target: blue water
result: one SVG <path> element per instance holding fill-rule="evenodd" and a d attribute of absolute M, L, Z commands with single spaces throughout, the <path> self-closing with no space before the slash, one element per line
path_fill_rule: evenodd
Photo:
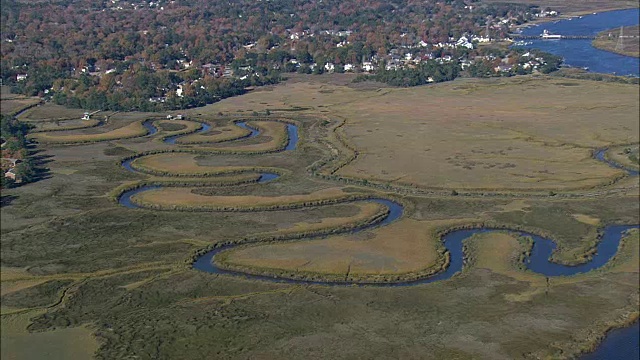
<path fill-rule="evenodd" d="M 596 159 L 606 163 L 610 166 L 614 168 L 621 169 L 625 171 L 631 176 L 637 176 L 639 175 L 639 171 L 627 168 L 622 165 L 610 160 L 605 157 L 605 155 L 608 149 L 599 149 L 601 150 L 597 150 L 594 156 Z"/>
<path fill-rule="evenodd" d="M 176 140 L 179 138 L 191 134 L 178 134 L 180 135 L 176 135 L 165 138 L 163 141 L 168 144 L 176 144 Z M 206 123 L 201 123 L 201 127 L 197 132 L 196 130 L 195 134 L 205 133 L 204 132 L 208 131 L 211 127 L 212 126 Z"/>
<path fill-rule="evenodd" d="M 245 129 L 250 130 L 250 134 L 246 137 L 249 138 L 250 138 L 258 136 L 260 133 L 259 129 L 250 126 L 245 122 L 236 122 L 235 125 Z"/>
<path fill-rule="evenodd" d="M 135 204 L 131 201 L 131 197 L 137 194 L 145 191 L 157 189 L 162 186 L 150 185 L 146 185 L 132 190 L 125 191 L 118 199 L 119 204 L 128 208 L 132 209 L 139 208 L 139 206 Z"/>
<path fill-rule="evenodd" d="M 561 56 L 565 59 L 565 64 L 575 67 L 588 67 L 589 71 L 603 73 L 615 73 L 619 75 L 625 75 L 640 76 L 640 62 L 638 58 L 624 56 L 594 48 L 591 44 L 591 40 L 548 40 L 536 39 L 526 48 L 535 48 Z M 595 35 L 602 31 L 622 26 L 628 26 L 639 25 L 639 9 L 633 9 L 605 12 L 594 15 L 588 15 L 570 20 L 563 20 L 552 23 L 544 23 L 524 29 L 522 35 L 538 36 L 545 28 L 554 34 L 569 35 Z"/>
<path fill-rule="evenodd" d="M 575 266 L 567 266 L 547 261 L 557 246 L 551 240 L 543 238 L 539 236 L 531 236 L 534 240 L 534 244 L 531 256 L 526 261 L 527 268 L 535 272 L 548 276 L 565 276 L 583 273 L 602 267 L 616 254 L 623 233 L 630 229 L 639 227 L 638 226 L 620 225 L 611 225 L 604 228 L 604 232 L 601 240 L 597 246 L 597 252 L 589 262 Z"/>
<path fill-rule="evenodd" d="M 157 127 L 153 124 L 153 120 L 147 120 L 142 123 L 142 124 L 147 130 L 148 131 L 147 135 L 153 135 L 157 133 L 158 131 Z"/>
<path fill-rule="evenodd" d="M 585 355 L 580 358 L 583 360 L 635 360 L 640 359 L 640 347 L 639 343 L 640 335 L 640 323 L 636 321 L 634 324 L 628 327 L 612 330 L 594 352 Z"/>
<path fill-rule="evenodd" d="M 347 281 L 341 282 L 327 282 L 276 278 L 268 276 L 252 275 L 221 269 L 216 266 L 213 259 L 217 253 L 238 246 L 234 244 L 230 244 L 219 247 L 203 255 L 194 262 L 193 267 L 198 270 L 211 273 L 237 275 L 248 277 L 254 279 L 292 283 L 307 283 L 331 285 L 403 286 L 425 284 L 437 281 L 449 279 L 462 270 L 464 266 L 464 241 L 475 234 L 485 233 L 504 230 L 486 228 L 457 230 L 447 233 L 442 240 L 444 245 L 450 256 L 449 266 L 443 271 L 427 278 L 396 283 L 378 283 L 366 284 Z M 524 264 L 531 271 L 548 276 L 568 276 L 582 273 L 597 269 L 605 265 L 617 252 L 621 238 L 626 231 L 639 226 L 621 225 L 612 225 L 606 227 L 598 245 L 597 251 L 589 262 L 576 266 L 568 266 L 550 262 L 549 259 L 556 245 L 549 239 L 521 231 L 509 231 L 518 235 L 532 237 L 534 244 L 530 256 L 526 258 Z M 381 222 L 354 230 L 348 231 L 353 233 L 389 224 L 402 216 L 403 208 L 401 204 L 385 199 L 372 199 L 372 201 L 385 205 L 390 211 L 387 217 Z"/>
<path fill-rule="evenodd" d="M 287 124 L 288 143 L 287 144 L 284 150 L 287 151 L 291 150 L 295 150 L 297 146 L 299 140 L 298 135 L 297 126 L 292 124 Z"/>
<path fill-rule="evenodd" d="M 193 264 L 193 268 L 202 271 L 210 273 L 241 276 L 249 279 L 264 280 L 283 283 L 299 283 L 325 285 L 362 285 L 361 283 L 343 282 L 331 282 L 321 281 L 299 280 L 257 275 L 253 275 L 222 269 L 218 267 L 213 263 L 213 259 L 217 253 L 239 245 L 235 244 L 227 244 L 219 247 L 211 251 L 198 258 Z M 386 225 L 402 217 L 404 208 L 401 204 L 387 199 L 371 199 L 367 201 L 376 202 L 385 206 L 389 209 L 388 215 L 381 221 L 375 224 L 364 226 L 358 229 L 352 230 L 349 232 L 354 233 L 364 230 L 368 230 L 377 227 Z M 403 284 L 373 284 L 377 286 L 398 286 Z"/>
<path fill-rule="evenodd" d="M 262 173 L 259 178 L 258 181 L 258 183 L 266 183 L 274 180 L 280 177 L 280 175 L 279 174 L 271 173 Z"/>

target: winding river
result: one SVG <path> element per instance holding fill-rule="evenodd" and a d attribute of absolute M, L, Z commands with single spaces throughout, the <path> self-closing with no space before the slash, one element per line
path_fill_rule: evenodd
<path fill-rule="evenodd" d="M 605 148 L 606 149 L 600 149 L 595 152 L 594 157 L 598 160 L 603 162 L 614 168 L 623 170 L 627 172 L 629 176 L 638 176 L 640 172 L 637 170 L 631 169 L 624 166 L 620 164 L 606 158 L 606 152 L 609 150 Z"/>
<path fill-rule="evenodd" d="M 162 188 L 158 185 L 146 185 L 123 192 L 118 199 L 119 204 L 125 207 L 133 209 L 140 208 L 130 199 L 135 195 L 147 191 Z M 284 151 L 294 150 L 297 146 L 299 139 L 297 125 L 287 123 L 286 125 L 288 136 L 288 140 L 286 145 Z M 245 122 L 236 122 L 235 125 L 251 131 L 247 137 L 243 137 L 242 140 L 260 135 L 260 130 L 250 126 Z M 257 181 L 258 183 L 262 184 L 276 180 L 281 175 L 274 173 L 261 173 Z M 155 135 L 160 130 L 153 124 L 153 120 L 145 120 L 142 124 L 148 131 L 147 136 Z M 162 142 L 175 145 L 177 139 L 190 134 L 180 134 L 165 138 Z M 139 172 L 130 165 L 136 158 L 131 158 L 122 162 L 122 166 L 128 171 L 133 172 Z M 212 126 L 206 123 L 201 123 L 202 127 L 194 133 L 199 135 L 209 130 Z"/>
<path fill-rule="evenodd" d="M 559 276 L 569 276 L 588 272 L 603 267 L 617 252 L 622 238 L 630 229 L 637 229 L 639 225 L 609 225 L 604 228 L 602 236 L 597 246 L 596 252 L 588 262 L 575 266 L 567 266 L 549 261 L 557 245 L 550 239 L 527 232 L 501 229 L 483 228 L 454 230 L 443 236 L 442 242 L 449 255 L 449 265 L 441 272 L 421 279 L 391 283 L 335 282 L 284 278 L 250 274 L 219 268 L 214 261 L 216 254 L 234 248 L 239 244 L 223 245 L 199 257 L 192 265 L 194 269 L 208 273 L 229 275 L 258 280 L 283 283 L 327 285 L 334 286 L 359 286 L 392 287 L 420 285 L 448 279 L 461 272 L 465 265 L 464 242 L 474 235 L 498 231 L 507 231 L 516 235 L 530 237 L 534 242 L 530 253 L 524 260 L 524 265 L 528 270 L 548 277 Z M 594 353 L 585 355 L 583 359 L 608 359 L 618 355 L 622 352 L 637 354 L 638 342 L 638 321 L 633 326 L 612 331 Z M 348 231 L 354 233 L 387 225 L 401 218 L 404 212 L 403 204 L 383 198 L 373 198 L 366 201 L 376 202 L 387 207 L 390 212 L 381 221 Z M 146 191 L 161 188 L 157 185 L 148 185 L 124 192 L 119 199 L 120 204 L 128 208 L 139 208 L 131 199 L 133 195 Z M 638 171 L 629 169 L 605 158 L 606 149 L 601 149 L 594 152 L 594 157 L 612 167 L 624 170 L 631 176 L 638 176 Z M 283 151 L 291 151 L 296 149 L 298 142 L 298 127 L 287 123 L 288 142 Z M 236 125 L 251 131 L 244 139 L 260 135 L 259 129 L 251 127 L 245 122 L 237 122 Z M 264 183 L 276 180 L 280 175 L 273 173 L 261 173 L 257 183 Z M 146 121 L 142 124 L 149 130 L 149 136 L 159 131 L 151 121 Z M 132 158 L 121 163 L 128 171 L 137 172 L 131 166 Z M 177 139 L 184 135 L 170 136 L 163 141 L 169 144 L 175 144 Z M 203 123 L 202 128 L 196 133 L 201 133 L 211 129 L 208 124 Z"/>
<path fill-rule="evenodd" d="M 248 278 L 271 281 L 293 283 L 304 283 L 332 285 L 403 286 L 425 284 L 437 281 L 449 279 L 462 270 L 464 266 L 464 241 L 474 235 L 496 231 L 507 231 L 516 235 L 530 237 L 533 241 L 533 247 L 529 256 L 525 259 L 524 264 L 528 270 L 550 277 L 555 276 L 568 276 L 587 272 L 602 267 L 616 254 L 622 237 L 628 230 L 639 227 L 636 225 L 610 225 L 604 228 L 603 236 L 598 244 L 596 253 L 588 262 L 575 266 L 569 266 L 551 262 L 550 258 L 557 245 L 551 240 L 538 235 L 521 231 L 486 228 L 454 230 L 443 236 L 442 241 L 450 256 L 450 262 L 445 270 L 428 277 L 411 281 L 391 283 L 333 282 L 278 278 L 268 276 L 254 275 L 219 268 L 213 260 L 216 254 L 234 248 L 237 244 L 225 245 L 217 248 L 198 258 L 193 264 L 193 268 L 205 272 L 241 276 Z M 381 221 L 348 232 L 354 233 L 386 225 L 402 217 L 404 210 L 402 204 L 386 199 L 374 198 L 368 200 L 386 206 L 389 210 L 388 215 Z M 148 185 L 124 192 L 119 199 L 119 203 L 128 208 L 139 208 L 136 204 L 131 201 L 131 197 L 141 192 L 161 188 L 157 185 Z M 288 141 L 284 151 L 290 151 L 296 149 L 298 142 L 298 131 L 297 126 L 287 123 Z M 604 162 L 613 167 L 623 169 L 633 176 L 638 175 L 637 171 L 632 171 L 604 158 L 606 149 L 601 149 L 594 154 L 595 158 Z M 274 173 L 261 173 L 257 183 L 264 183 L 275 180 L 280 176 Z M 251 131 L 248 137 L 254 137 L 260 134 L 259 129 L 251 127 L 245 122 L 237 122 L 236 125 Z M 129 171 L 136 172 L 131 166 L 132 158 L 123 162 L 123 167 Z M 166 143 L 175 144 L 176 140 L 184 134 L 170 137 L 165 139 Z M 201 133 L 210 129 L 209 125 L 203 123 L 202 128 L 196 133 Z M 154 134 L 158 131 L 151 122 L 145 122 L 147 128 L 153 127 Z"/>

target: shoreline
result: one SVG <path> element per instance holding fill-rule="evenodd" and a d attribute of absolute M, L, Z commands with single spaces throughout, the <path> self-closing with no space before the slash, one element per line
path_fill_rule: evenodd
<path fill-rule="evenodd" d="M 634 7 L 629 7 L 625 6 L 623 7 L 614 7 L 601 9 L 593 11 L 587 11 L 587 10 L 571 12 L 562 14 L 556 17 L 548 17 L 536 19 L 532 21 L 516 26 L 515 30 L 523 29 L 541 24 L 550 22 L 561 21 L 571 19 L 582 16 L 592 15 L 606 12 L 622 10 L 628 10 L 633 9 L 640 8 L 640 6 Z"/>

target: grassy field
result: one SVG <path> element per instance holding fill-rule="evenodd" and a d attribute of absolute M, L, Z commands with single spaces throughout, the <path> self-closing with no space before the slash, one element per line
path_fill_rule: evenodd
<path fill-rule="evenodd" d="M 293 195 L 272 197 L 264 196 L 208 196 L 195 193 L 188 188 L 162 188 L 137 194 L 132 197 L 132 202 L 143 205 L 154 205 L 163 208 L 170 208 L 174 207 L 183 208 L 224 209 L 224 208 L 235 209 L 265 208 L 283 206 L 281 207 L 302 206 L 306 203 L 319 203 L 323 202 L 343 199 L 347 199 L 350 195 L 345 193 L 339 188 L 334 188 L 322 190 L 310 194 L 300 195 Z"/>
<path fill-rule="evenodd" d="M 604 50 L 617 53 L 628 56 L 640 57 L 640 26 L 632 26 L 623 28 L 623 37 L 619 47 L 618 45 L 620 38 L 620 28 L 607 30 L 598 34 L 598 37 L 592 43 L 594 47 Z"/>
<path fill-rule="evenodd" d="M 447 84 L 432 88 L 426 87 L 416 91 L 398 90 L 382 97 L 361 102 L 342 108 L 340 114 L 346 118 L 345 135 L 352 140 L 361 154 L 356 160 L 341 170 L 340 174 L 428 187 L 462 189 L 551 189 L 558 190 L 593 187 L 610 181 L 620 173 L 591 158 L 590 147 L 625 142 L 637 142 L 638 124 L 635 114 L 638 110 L 636 86 L 611 87 L 576 81 L 569 86 L 563 82 L 529 79 L 525 80 L 487 82 L 483 87 L 475 83 Z M 605 126 L 599 125 L 603 117 L 610 117 L 613 121 Z M 586 98 L 592 99 L 587 107 L 583 104 Z"/>
<path fill-rule="evenodd" d="M 136 158 L 132 163 L 133 168 L 151 173 L 157 174 L 187 176 L 210 176 L 220 174 L 246 171 L 250 170 L 259 171 L 261 168 L 265 171 L 277 171 L 277 169 L 243 166 L 200 166 L 197 158 L 201 155 L 186 153 L 160 153 Z"/>
<path fill-rule="evenodd" d="M 249 135 L 250 131 L 246 129 L 233 125 L 225 125 L 223 126 L 215 127 L 205 133 L 188 135 L 177 140 L 177 143 L 182 144 L 212 143 L 215 143 L 233 140 L 244 137 Z"/>
<path fill-rule="evenodd" d="M 148 133 L 147 129 L 143 126 L 141 122 L 134 122 L 127 125 L 102 133 L 80 134 L 82 133 L 74 134 L 44 133 L 37 133 L 32 137 L 37 141 L 45 143 L 62 144 L 72 144 L 108 141 L 143 136 Z"/>
<path fill-rule="evenodd" d="M 36 97 L 29 97 L 22 95 L 10 93 L 10 88 L 6 86 L 0 86 L 0 101 L 2 106 L 0 108 L 0 113 L 5 114 L 15 114 L 21 111 L 21 110 L 29 108 L 39 103 L 40 99 Z"/>
<path fill-rule="evenodd" d="M 519 259 L 527 244 L 507 233 L 482 234 L 466 241 L 468 258 L 464 270 L 449 280 L 419 286 L 384 288 L 285 284 L 198 272 L 190 267 L 194 255 L 222 243 L 245 243 L 215 260 L 242 271 L 300 278 L 381 281 L 428 275 L 446 262 L 437 231 L 481 223 L 531 231 L 553 238 L 559 246 L 553 258 L 564 263 L 582 262 L 596 243 L 601 226 L 614 223 L 640 224 L 637 178 L 625 177 L 611 185 L 607 183 L 625 174 L 591 158 L 593 149 L 608 147 L 611 158 L 638 141 L 636 86 L 543 77 L 460 81 L 410 89 L 387 88 L 375 83 L 350 85 L 351 75 L 336 74 L 325 77 L 295 75 L 290 81 L 185 112 L 189 122 L 155 121 L 162 132 L 153 137 L 110 137 L 153 116 L 141 113 L 112 113 L 107 124 L 93 128 L 39 134 L 59 139 L 106 140 L 63 147 L 41 141 L 37 147 L 52 175 L 32 184 L 2 191 L 0 275 L 2 359 L 87 358 L 190 359 L 200 357 L 234 359 L 260 358 L 297 359 L 424 358 L 445 359 L 571 358 L 595 345 L 609 328 L 627 324 L 638 316 L 638 231 L 626 237 L 614 261 L 598 271 L 572 277 L 549 279 L 520 269 Z M 172 145 L 158 141 L 162 136 L 194 129 L 191 124 L 205 121 L 214 126 L 208 133 L 184 136 L 183 140 L 221 139 L 243 134 L 232 121 L 247 121 L 264 131 L 260 136 L 230 142 Z M 390 225 L 353 234 L 334 233 L 379 219 L 387 210 L 364 197 L 391 197 L 405 206 L 403 217 Z M 113 200 L 118 190 L 146 183 L 169 185 L 134 197 L 149 209 L 126 209 Z M 271 110 L 270 120 L 296 121 L 302 140 L 295 151 L 258 153 L 280 147 L 286 140 L 285 124 L 249 115 Z M 23 114 L 40 127 L 65 113 L 32 113 L 46 104 Z M 256 171 L 278 171 L 283 176 L 267 184 L 256 184 Z M 134 156 L 134 167 L 152 171 L 133 173 L 121 167 L 122 158 Z"/>
<path fill-rule="evenodd" d="M 201 124 L 197 122 L 192 121 L 180 120 L 163 120 L 155 122 L 159 129 L 170 135 L 188 133 L 194 132 L 201 128 Z"/>
<path fill-rule="evenodd" d="M 83 117 L 85 110 L 81 109 L 71 109 L 63 106 L 50 103 L 47 103 L 41 106 L 34 107 L 24 113 L 20 118 L 21 121 L 32 121 L 39 122 L 45 120 L 79 120 Z M 98 113 L 94 117 L 100 116 L 102 114 Z"/>
<path fill-rule="evenodd" d="M 203 146 L 202 150 L 219 150 L 251 152 L 269 151 L 274 149 L 283 148 L 286 144 L 288 137 L 286 129 L 286 124 L 282 122 L 270 121 L 250 121 L 247 125 L 260 129 L 261 133 L 256 137 L 243 144 L 236 144 L 232 142 L 224 142 L 214 147 L 212 146 Z"/>
<path fill-rule="evenodd" d="M 409 89 L 392 89 L 364 90 L 314 81 L 289 83 L 269 91 L 252 92 L 241 99 L 232 98 L 196 111 L 233 113 L 254 109 L 264 103 L 276 106 L 302 107 L 321 103 L 313 111 L 329 118 L 344 119 L 345 125 L 339 129 L 358 152 L 356 159 L 339 170 L 338 175 L 394 184 L 437 189 L 525 191 L 560 191 L 601 186 L 615 180 L 624 173 L 592 159 L 591 152 L 594 148 L 639 141 L 637 86 L 601 83 L 579 80 L 528 77 L 515 79 L 467 80 Z M 605 118 L 609 119 L 605 125 L 601 120 Z"/>
<path fill-rule="evenodd" d="M 54 360 L 77 359 L 88 359 L 92 358 L 99 345 L 91 330 L 85 327 L 64 328 L 42 333 L 29 333 L 25 327 L 31 322 L 31 318 L 39 313 L 28 313 L 19 315 L 3 316 L 1 320 L 1 358 L 9 360 L 41 359 L 45 358 Z"/>
<path fill-rule="evenodd" d="M 423 269 L 433 267 L 439 259 L 437 250 L 439 238 L 434 237 L 434 230 L 444 225 L 452 225 L 456 222 L 423 222 L 407 219 L 376 231 L 365 231 L 357 234 L 334 236 L 322 239 L 282 244 L 249 247 L 230 251 L 220 260 L 223 265 L 238 265 L 263 269 L 282 269 L 290 271 L 340 275 L 344 278 L 357 278 L 368 275 L 378 275 L 399 274 L 419 271 Z"/>

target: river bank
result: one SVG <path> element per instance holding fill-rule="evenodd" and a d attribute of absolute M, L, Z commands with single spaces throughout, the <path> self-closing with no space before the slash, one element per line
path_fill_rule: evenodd
<path fill-rule="evenodd" d="M 627 56 L 636 57 L 640 57 L 640 26 L 632 26 L 630 27 L 620 27 L 600 32 L 592 43 L 595 48 Z"/>

